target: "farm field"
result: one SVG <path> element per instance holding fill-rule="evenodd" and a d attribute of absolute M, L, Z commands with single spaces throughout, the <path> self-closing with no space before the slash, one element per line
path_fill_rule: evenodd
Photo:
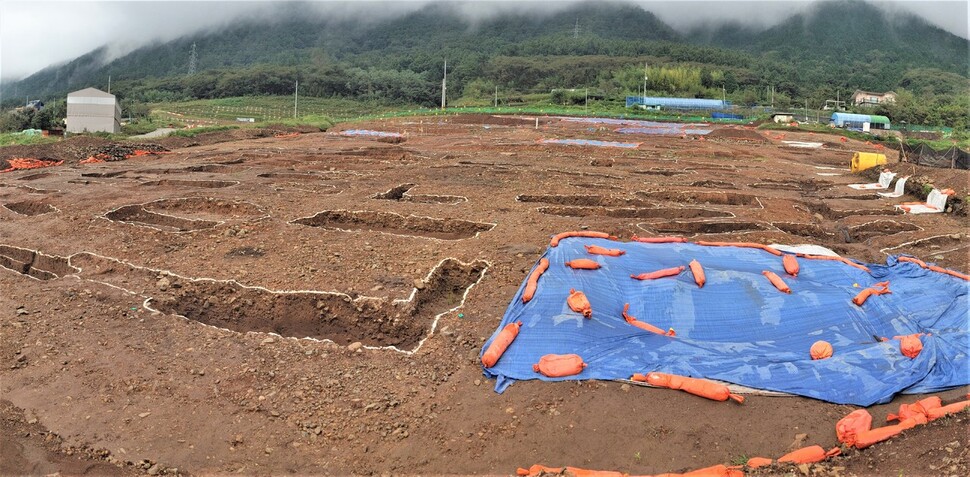
<path fill-rule="evenodd" d="M 618 237 L 678 235 L 693 240 L 819 245 L 866 263 L 884 263 L 888 254 L 906 253 L 964 273 L 970 270 L 970 240 L 963 200 L 947 214 L 901 215 L 892 205 L 917 198 L 886 199 L 846 185 L 875 180 L 874 170 L 854 175 L 847 170 L 853 151 L 876 152 L 863 142 L 807 133 L 762 131 L 735 125 L 697 126 L 687 134 L 624 134 L 608 123 L 549 117 L 461 115 L 395 118 L 343 125 L 324 132 L 237 129 L 152 142 L 169 153 L 81 164 L 93 151 L 116 146 L 95 137 L 0 149 L 0 158 L 47 157 L 63 165 L 0 174 L 0 432 L 12 437 L 0 451 L 0 473 L 137 474 L 510 474 L 536 463 L 651 474 L 742 462 L 749 456 L 777 457 L 800 445 L 837 446 L 834 423 L 856 408 L 800 397 L 751 394 L 742 405 L 612 381 L 519 382 L 500 395 L 482 372 L 479 353 L 552 235 L 569 230 L 598 230 Z M 911 431 L 901 438 L 813 466 L 815 475 L 966 475 L 970 468 L 966 412 Z M 968 198 L 968 171 L 909 166 L 887 148 L 888 168 L 911 177 L 911 188 L 927 183 L 955 189 L 955 198 Z M 876 421 L 924 395 L 898 395 L 892 402 L 869 407 Z M 623 143 L 634 147 L 601 147 L 541 142 L 550 139 Z M 349 128 L 400 133 L 402 138 L 340 135 Z M 947 402 L 965 399 L 970 386 L 936 393 Z M 795 147 L 786 141 L 823 144 L 818 148 Z M 767 472 L 800 471 L 777 466 Z"/>

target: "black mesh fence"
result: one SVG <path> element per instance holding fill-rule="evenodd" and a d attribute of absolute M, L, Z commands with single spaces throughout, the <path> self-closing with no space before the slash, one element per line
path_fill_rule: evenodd
<path fill-rule="evenodd" d="M 917 146 L 904 145 L 902 149 L 904 161 L 923 166 L 943 168 L 970 169 L 970 152 L 954 147 L 944 150 L 935 150 L 925 144 L 921 144 Z"/>

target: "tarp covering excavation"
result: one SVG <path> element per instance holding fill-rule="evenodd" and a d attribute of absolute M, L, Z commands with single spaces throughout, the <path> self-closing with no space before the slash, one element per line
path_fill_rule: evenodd
<path fill-rule="evenodd" d="M 522 321 L 520 332 L 493 368 L 485 368 L 485 375 L 497 378 L 496 392 L 503 392 L 514 380 L 627 379 L 634 373 L 656 371 L 724 381 L 754 388 L 790 393 L 842 404 L 868 405 L 889 401 L 895 393 L 926 393 L 970 383 L 970 334 L 968 320 L 968 281 L 889 256 L 885 265 L 869 264 L 870 273 L 838 261 L 798 258 L 800 270 L 796 278 L 785 273 L 782 258 L 760 249 L 706 246 L 689 243 L 656 244 L 576 237 L 564 239 L 543 254 L 550 266 L 539 279 L 533 299 L 523 305 L 524 282 L 483 351 L 508 323 Z M 533 366 L 545 354 L 579 354 L 588 365 L 580 374 L 563 378 L 548 378 L 533 371 Z M 673 277 L 639 281 L 630 276 L 685 265 L 695 259 L 704 267 L 707 283 L 698 288 L 690 268 Z M 904 356 L 894 336 L 922 333 L 923 351 L 914 359 Z M 593 311 L 589 320 L 567 306 L 570 288 L 585 292 Z M 674 329 L 676 337 L 654 334 L 627 323 L 621 315 L 625 302 L 630 304 L 629 314 L 663 330 Z M 851 301 L 861 290 L 889 280 L 890 294 L 872 295 L 861 307 Z M 818 339 L 830 342 L 834 349 L 832 358 L 812 361 L 809 350 Z M 563 263 L 580 258 L 592 259 L 602 266 L 596 270 L 574 270 Z M 781 293 L 761 272 L 774 271 L 791 288 L 792 294 Z M 585 244 L 626 251 L 619 257 L 587 254 Z"/>

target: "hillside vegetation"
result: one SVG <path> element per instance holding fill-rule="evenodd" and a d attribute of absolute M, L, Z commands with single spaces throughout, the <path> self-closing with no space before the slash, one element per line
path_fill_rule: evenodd
<path fill-rule="evenodd" d="M 47 69 L 4 88 L 4 98 L 29 90 L 32 97 L 57 97 L 77 88 L 105 83 L 112 75 L 112 92 L 127 100 L 125 105 L 245 96 L 292 94 L 295 81 L 299 81 L 301 96 L 325 98 L 346 98 L 373 104 L 428 107 L 438 104 L 444 59 L 449 62 L 448 100 L 470 105 L 494 103 L 496 92 L 500 103 L 515 103 L 530 94 L 570 88 L 590 88 L 596 95 L 616 99 L 642 92 L 646 64 L 647 94 L 726 98 L 743 105 L 773 105 L 777 108 L 820 107 L 826 99 L 845 98 L 856 89 L 900 92 L 900 104 L 877 111 L 898 121 L 965 128 L 970 127 L 970 89 L 967 41 L 939 29 L 912 15 L 890 15 L 869 3 L 854 1 L 821 2 L 812 10 L 763 31 L 732 25 L 719 25 L 681 34 L 638 6 L 616 3 L 582 4 L 548 15 L 501 15 L 472 24 L 449 4 L 435 3 L 407 15 L 382 21 L 335 20 L 308 13 L 301 4 L 281 4 L 280 17 L 271 22 L 251 22 L 146 47 L 104 64 L 105 50 L 97 50 L 65 64 Z M 187 66 L 192 43 L 198 50 L 198 73 L 189 76 Z"/>

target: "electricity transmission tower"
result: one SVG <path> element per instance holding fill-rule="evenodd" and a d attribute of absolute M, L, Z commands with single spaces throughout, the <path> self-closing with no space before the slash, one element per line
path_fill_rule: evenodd
<path fill-rule="evenodd" d="M 191 47 L 188 68 L 188 75 L 193 75 L 196 73 L 197 65 L 197 54 L 196 45 L 194 42 Z"/>
<path fill-rule="evenodd" d="M 577 17 L 574 28 L 573 33 L 574 38 L 578 38 L 579 37 L 580 29 L 579 21 L 578 17 Z"/>

